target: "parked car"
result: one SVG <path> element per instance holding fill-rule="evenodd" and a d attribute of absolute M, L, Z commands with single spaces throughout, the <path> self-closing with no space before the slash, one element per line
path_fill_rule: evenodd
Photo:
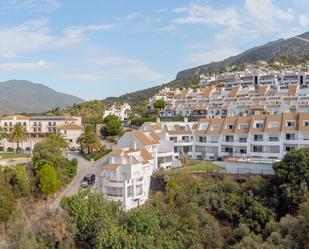
<path fill-rule="evenodd" d="M 91 174 L 84 176 L 82 184 L 83 183 L 85 183 L 83 182 L 87 183 L 88 186 L 90 186 L 94 185 L 95 181 L 95 177 L 96 178 L 94 174 L 90 175 Z"/>

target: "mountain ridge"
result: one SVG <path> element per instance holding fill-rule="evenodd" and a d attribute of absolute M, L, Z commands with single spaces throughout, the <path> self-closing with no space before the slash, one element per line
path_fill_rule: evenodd
<path fill-rule="evenodd" d="M 44 85 L 40 83 L 34 83 L 30 81 L 24 80 L 10 80 L 6 81 L 0 82 L 0 115 L 6 114 L 36 112 L 44 112 L 57 107 L 63 107 L 83 102 L 84 100 L 78 97 L 56 91 L 51 88 Z"/>
<path fill-rule="evenodd" d="M 302 33 L 303 34 L 286 39 L 281 38 L 275 41 L 271 41 L 264 44 L 247 50 L 237 55 L 228 57 L 224 60 L 216 62 L 213 62 L 188 69 L 183 70 L 177 73 L 176 80 L 183 80 L 195 77 L 202 73 L 209 72 L 218 72 L 223 70 L 227 66 L 238 65 L 242 63 L 249 62 L 255 62 L 261 60 L 270 61 L 279 57 L 287 56 L 296 54 L 299 55 L 309 54 L 309 32 Z M 302 38 L 304 39 L 299 39 L 298 37 Z M 308 39 L 308 41 L 304 40 Z"/>

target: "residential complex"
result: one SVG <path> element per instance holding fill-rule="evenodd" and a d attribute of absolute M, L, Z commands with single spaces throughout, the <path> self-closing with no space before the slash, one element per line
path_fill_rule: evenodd
<path fill-rule="evenodd" d="M 156 100 L 161 99 L 165 100 L 165 108 L 161 111 L 160 116 L 163 119 L 174 119 L 178 116 L 185 116 L 189 117 L 193 120 L 198 120 L 202 118 L 219 116 L 223 117 L 228 116 L 236 116 L 260 114 L 266 113 L 275 114 L 286 112 L 309 112 L 309 74 L 302 72 L 289 72 L 273 73 L 269 72 L 264 74 L 250 73 L 237 74 L 235 73 L 227 73 L 214 76 L 201 76 L 200 88 L 196 89 L 173 89 L 167 88 L 163 89 L 149 100 L 149 104 L 151 107 Z"/>
<path fill-rule="evenodd" d="M 114 115 L 118 117 L 122 121 L 127 120 L 129 117 L 131 109 L 131 106 L 127 103 L 122 104 L 116 103 L 114 103 L 112 107 L 108 110 L 105 110 L 104 115 L 103 113 L 103 118 L 104 118 L 109 115 Z"/>
<path fill-rule="evenodd" d="M 175 158 L 173 141 L 169 141 L 167 133 L 159 131 L 154 123 L 154 129 L 158 132 L 134 131 L 125 133 L 119 140 L 117 145 L 113 150 L 109 156 L 107 164 L 103 166 L 98 178 L 96 188 L 101 192 L 105 194 L 108 200 L 121 202 L 123 210 L 128 210 L 144 203 L 148 198 L 151 176 L 155 171 L 180 166 L 180 162 Z"/>
<path fill-rule="evenodd" d="M 174 142 L 174 157 L 179 158 L 184 156 L 192 159 L 215 160 L 219 158 L 228 158 L 241 159 L 249 162 L 252 161 L 269 162 L 282 159 L 285 154 L 293 149 L 298 149 L 304 147 L 309 147 L 309 113 L 301 112 L 303 113 L 293 113 L 271 114 L 266 115 L 262 114 L 245 117 L 206 118 L 196 122 L 160 122 L 153 124 L 144 124 L 143 127 L 149 132 L 165 132 L 169 140 Z"/>
<path fill-rule="evenodd" d="M 20 149 L 26 152 L 31 152 L 33 148 L 36 143 L 41 141 L 46 138 L 51 134 L 58 132 L 70 143 L 70 147 L 78 148 L 77 138 L 82 134 L 83 128 L 80 117 L 62 116 L 35 116 L 15 115 L 10 116 L 5 116 L 0 119 L 0 125 L 5 133 L 9 133 L 13 131 L 14 125 L 21 124 L 24 130 L 28 137 L 27 141 L 20 143 Z M 16 145 L 10 142 L 6 139 L 3 139 L 0 143 L 0 151 L 10 151 L 14 150 Z"/>

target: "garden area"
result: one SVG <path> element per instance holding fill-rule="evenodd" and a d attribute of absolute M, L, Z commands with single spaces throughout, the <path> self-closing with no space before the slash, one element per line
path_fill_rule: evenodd
<path fill-rule="evenodd" d="M 21 153 L 17 153 L 3 152 L 5 153 L 0 153 L 0 159 L 8 159 L 23 158 L 28 158 L 32 156 L 29 154 Z"/>

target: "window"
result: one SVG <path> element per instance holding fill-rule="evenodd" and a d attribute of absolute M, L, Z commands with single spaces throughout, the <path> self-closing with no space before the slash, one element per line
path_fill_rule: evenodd
<path fill-rule="evenodd" d="M 212 125 L 212 129 L 210 130 L 215 131 L 219 131 L 221 127 L 221 125 Z"/>
<path fill-rule="evenodd" d="M 233 142 L 234 141 L 234 137 L 230 135 L 227 135 L 226 138 L 226 142 Z"/>
<path fill-rule="evenodd" d="M 26 122 L 23 122 L 23 126 L 26 126 Z"/>
<path fill-rule="evenodd" d="M 239 127 L 239 129 L 248 129 L 249 127 L 249 125 L 247 124 L 240 124 Z"/>
<path fill-rule="evenodd" d="M 304 121 L 304 126 L 308 127 L 309 125 L 309 121 Z"/>
<path fill-rule="evenodd" d="M 295 140 L 295 134 L 291 133 L 292 134 L 288 133 L 286 135 L 286 140 Z"/>
<path fill-rule="evenodd" d="M 207 141 L 206 137 L 200 136 L 199 138 L 199 142 L 206 142 Z"/>
<path fill-rule="evenodd" d="M 259 134 L 260 135 L 255 134 L 257 135 L 254 135 L 254 141 L 263 141 L 263 135 Z"/>
<path fill-rule="evenodd" d="M 233 153 L 233 148 L 229 147 L 225 147 L 224 150 L 225 153 Z"/>
<path fill-rule="evenodd" d="M 279 122 L 270 122 L 269 121 L 268 128 L 278 128 L 279 126 Z"/>
<path fill-rule="evenodd" d="M 286 126 L 291 127 L 295 126 L 296 125 L 296 121 L 294 120 L 288 120 L 290 121 L 286 121 Z"/>
<path fill-rule="evenodd" d="M 245 149 L 240 149 L 240 154 L 246 154 L 247 152 L 247 150 Z"/>
<path fill-rule="evenodd" d="M 227 124 L 226 127 L 226 129 L 233 129 L 234 127 L 234 125 L 232 124 Z"/>
<path fill-rule="evenodd" d="M 240 137 L 239 140 L 239 142 L 243 143 L 247 142 L 247 138 L 243 137 Z"/>
<path fill-rule="evenodd" d="M 269 136 L 269 141 L 279 141 L 279 140 L 278 136 Z"/>
<path fill-rule="evenodd" d="M 253 152 L 263 152 L 263 147 L 261 146 L 253 146 Z"/>
<path fill-rule="evenodd" d="M 259 123 L 255 123 L 255 128 L 263 128 L 263 122 L 257 122 Z"/>
<path fill-rule="evenodd" d="M 289 152 L 293 150 L 294 149 L 296 148 L 292 146 L 287 146 L 286 148 L 286 152 Z"/>

